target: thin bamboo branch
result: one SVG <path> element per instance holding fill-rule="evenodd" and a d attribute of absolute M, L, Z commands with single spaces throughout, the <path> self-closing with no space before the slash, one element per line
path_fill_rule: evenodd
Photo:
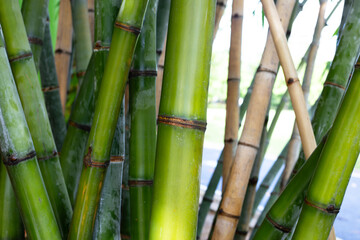
<path fill-rule="evenodd" d="M 214 34 L 213 39 L 215 39 L 219 26 L 221 20 L 224 13 L 225 9 L 227 5 L 227 1 L 229 0 L 217 0 L 216 5 L 215 23 L 214 28 Z"/>

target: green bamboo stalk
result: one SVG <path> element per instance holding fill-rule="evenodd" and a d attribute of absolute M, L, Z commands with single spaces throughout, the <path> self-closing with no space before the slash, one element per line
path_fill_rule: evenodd
<path fill-rule="evenodd" d="M 34 60 L 37 67 L 39 67 L 40 58 L 42 50 L 44 39 L 44 31 L 46 23 L 48 4 L 48 0 L 27 0 L 22 3 L 21 9 L 22 15 L 25 25 L 26 31 L 33 55 Z"/>
<path fill-rule="evenodd" d="M 15 239 L 25 239 L 24 232 L 24 228 L 16 202 L 16 200 L 13 188 L 11 185 L 10 179 L 7 172 L 2 160 L 1 159 L 0 166 L 0 239 L 10 239 L 8 240 Z M 0 43 L 0 46 L 2 46 L 2 43 Z"/>
<path fill-rule="evenodd" d="M 82 159 L 85 152 L 86 143 L 90 132 L 95 105 L 96 100 L 99 92 L 110 45 L 113 29 L 113 25 L 120 6 L 120 0 L 109 0 L 100 2 L 96 1 L 96 5 L 95 26 L 95 42 L 94 51 L 85 75 L 76 100 L 72 108 L 72 112 L 69 119 L 69 124 L 62 151 L 60 158 L 65 180 L 72 204 L 74 205 L 78 187 L 82 165 Z"/>
<path fill-rule="evenodd" d="M 121 239 L 131 239 L 131 234 L 130 230 L 131 226 L 130 219 L 130 192 L 128 183 L 129 177 L 129 152 L 130 146 L 129 148 L 130 130 L 130 112 L 128 111 L 125 117 L 125 158 L 123 170 L 122 189 L 121 213 L 121 224 L 120 228 L 121 234 Z"/>
<path fill-rule="evenodd" d="M 213 32 L 215 9 L 215 1 L 201 0 L 196 1 L 186 0 L 172 0 L 170 14 L 163 86 L 158 121 L 158 131 L 154 186 L 150 231 L 150 239 L 195 239 L 198 209 L 200 170 L 205 127 L 206 123 L 207 90 L 209 75 Z M 172 97 L 176 94 L 176 98 Z"/>
<path fill-rule="evenodd" d="M 21 15 L 20 8 L 17 1 L 10 1 L 0 0 L 1 7 L 0 12 L 0 22 L 3 28 L 7 51 L 17 87 L 24 111 L 34 144 L 42 175 L 50 201 L 62 235 L 65 236 L 71 219 L 72 209 L 61 168 L 57 151 L 45 106 L 44 98 L 42 94 L 34 61 L 26 34 L 25 27 Z"/>
<path fill-rule="evenodd" d="M 52 46 L 51 36 L 50 31 L 49 22 L 47 21 L 45 28 L 44 43 L 42 48 L 39 67 L 42 89 L 44 95 L 46 107 L 52 131 L 57 149 L 61 151 L 63 142 L 66 134 L 66 127 L 64 115 L 63 116 L 59 90 L 59 86 L 56 72 L 54 54 Z"/>
<path fill-rule="evenodd" d="M 88 5 L 87 0 L 71 0 L 71 6 L 72 20 L 75 38 L 74 49 L 75 47 L 76 75 L 78 79 L 79 87 L 82 83 L 82 81 L 91 58 L 92 50 L 92 43 L 91 39 L 90 26 L 88 12 Z"/>
<path fill-rule="evenodd" d="M 156 47 L 157 61 L 159 61 L 159 59 L 162 53 L 167 33 L 168 27 L 170 8 L 171 0 L 158 0 L 157 18 L 156 21 Z"/>
<path fill-rule="evenodd" d="M 157 66 L 156 53 L 156 22 L 157 0 L 149 0 L 145 16 L 144 23 L 135 51 L 132 66 L 129 77 L 129 91 L 130 98 L 129 107 L 131 119 L 130 140 L 129 184 L 130 190 L 130 211 L 131 237 L 134 239 L 145 240 L 149 239 L 150 217 L 151 210 L 152 188 L 154 173 L 156 142 L 156 118 L 155 95 L 155 85 L 157 73 L 156 66 Z"/>
<path fill-rule="evenodd" d="M 125 155 L 125 125 L 124 104 L 123 100 L 115 132 L 114 139 L 112 143 L 110 163 L 104 182 L 95 223 L 94 234 L 93 239 L 103 240 L 117 239 L 121 239 L 120 234 L 121 205 L 121 197 L 122 191 L 121 187 L 122 179 L 123 166 Z M 95 1 L 96 5 L 99 1 Z M 99 2 L 105 2 L 104 0 Z"/>
<path fill-rule="evenodd" d="M 343 12 L 341 20 L 339 27 L 338 34 L 338 42 L 337 40 L 338 44 L 342 35 L 343 29 L 345 26 L 350 9 L 351 10 L 354 0 L 345 0 L 344 3 Z"/>
<path fill-rule="evenodd" d="M 0 38 L 0 116 L 1 120 L 0 125 L 0 143 L 2 160 L 8 172 L 17 201 L 18 205 L 29 239 L 61 239 L 60 233 L 41 175 L 31 135 L 27 125 L 10 67 L 2 39 Z M 9 32 L 6 30 L 7 24 L 4 24 L 3 17 L 4 9 L 10 11 L 7 4 L 1 2 L 0 19 L 5 34 Z M 11 1 L 17 7 L 16 16 L 21 17 L 20 8 L 17 1 Z M 1 177 L 7 176 L 3 171 L 3 164 L 2 167 Z M 34 70 L 36 65 L 32 62 Z M 24 38 L 27 42 L 25 31 Z M 10 219 L 5 219 L 9 224 Z M 7 45 L 11 50 L 11 44 Z M 10 226 L 14 223 L 10 221 Z M 6 214 L 5 211 L 0 214 Z M 22 25 L 23 30 L 25 30 L 24 26 Z M 22 27 L 18 25 L 17 28 Z M 20 239 L 25 236 L 19 237 Z"/>
<path fill-rule="evenodd" d="M 359 96 L 360 86 L 360 65 L 356 65 L 354 74 L 348 87 L 325 145 L 320 157 L 313 177 L 309 186 L 308 193 L 305 198 L 304 203 L 293 237 L 294 240 L 299 239 L 327 239 L 330 233 L 333 224 L 341 206 L 350 177 L 360 152 L 360 140 L 358 136 L 360 135 L 360 100 Z"/>
<path fill-rule="evenodd" d="M 137 1 L 124 0 L 115 23 L 111 46 L 106 64 L 94 115 L 94 123 L 91 129 L 86 149 L 87 149 L 84 159 L 84 163 L 75 204 L 75 208 L 69 235 L 69 240 L 78 238 L 85 239 L 91 238 L 95 218 L 105 173 L 110 159 L 110 150 L 119 113 L 122 99 L 123 99 L 125 87 L 136 42 L 141 29 L 144 16 L 147 5 L 147 0 Z"/>

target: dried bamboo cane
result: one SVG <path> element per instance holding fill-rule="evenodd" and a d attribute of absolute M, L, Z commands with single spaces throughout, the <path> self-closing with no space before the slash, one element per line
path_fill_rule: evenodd
<path fill-rule="evenodd" d="M 252 167 L 258 150 L 263 125 L 270 100 L 271 92 L 278 67 L 279 60 L 269 32 L 266 45 L 260 66 L 257 71 L 252 95 L 251 96 L 244 127 L 238 146 L 234 162 L 223 198 L 222 202 L 219 209 L 214 231 L 212 239 L 233 239 L 235 232 L 239 216 L 241 212 L 243 202 Z M 278 0 L 277 5 L 283 21 L 283 28 L 286 29 L 291 16 L 289 9 L 293 9 L 295 1 L 286 1 Z"/>
<path fill-rule="evenodd" d="M 227 89 L 226 112 L 226 121 L 225 128 L 223 168 L 223 191 L 225 188 L 226 184 L 236 151 L 238 135 L 239 117 L 239 108 L 238 104 L 239 96 L 239 89 L 241 73 L 241 44 L 242 34 L 243 12 L 244 0 L 233 0 L 231 24 L 231 40 L 229 54 L 229 63 L 228 70 Z"/>
<path fill-rule="evenodd" d="M 311 81 L 314 68 L 317 51 L 319 47 L 319 44 L 322 30 L 325 26 L 325 13 L 327 4 L 327 0 L 322 0 L 320 6 L 319 10 L 318 17 L 314 33 L 312 42 L 310 46 L 309 54 L 307 59 L 307 63 L 304 76 L 302 87 L 303 92 L 305 101 L 307 105 L 310 88 Z M 288 181 L 295 164 L 299 156 L 301 145 L 299 133 L 296 123 L 294 123 L 293 131 L 289 145 L 289 149 L 285 163 L 285 167 L 282 178 L 281 185 L 281 189 L 285 189 L 284 188 Z"/>
<path fill-rule="evenodd" d="M 62 107 L 63 113 L 65 112 L 66 101 L 67 91 L 67 85 L 70 68 L 70 64 L 72 48 L 72 25 L 71 6 L 70 1 L 61 0 L 59 10 L 59 23 L 57 35 L 55 53 L 55 61 L 57 76 L 59 83 L 59 88 Z"/>
<path fill-rule="evenodd" d="M 215 21 L 214 30 L 214 34 L 213 38 L 214 40 L 217 33 L 221 19 L 224 13 L 227 3 L 228 0 L 217 0 L 216 5 Z"/>

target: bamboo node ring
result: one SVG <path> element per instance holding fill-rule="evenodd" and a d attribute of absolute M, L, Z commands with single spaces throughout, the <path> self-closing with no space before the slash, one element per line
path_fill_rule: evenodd
<path fill-rule="evenodd" d="M 237 13 L 236 13 L 231 17 L 234 19 L 238 19 L 243 18 L 243 15 L 241 15 Z"/>
<path fill-rule="evenodd" d="M 238 220 L 240 217 L 240 216 L 232 214 L 225 212 L 221 207 L 218 211 L 218 214 L 226 217 L 231 218 Z"/>
<path fill-rule="evenodd" d="M 213 198 L 212 198 L 205 196 L 203 197 L 203 201 L 212 202 L 213 202 Z"/>
<path fill-rule="evenodd" d="M 236 142 L 236 139 L 228 138 L 230 139 L 226 139 L 225 138 L 224 143 L 232 143 Z"/>
<path fill-rule="evenodd" d="M 248 232 L 249 231 L 240 230 L 236 230 L 236 234 L 246 236 Z"/>
<path fill-rule="evenodd" d="M 115 23 L 115 27 L 126 31 L 132 33 L 136 35 L 139 35 L 141 31 L 141 29 L 137 27 L 131 26 L 127 24 L 116 21 Z"/>
<path fill-rule="evenodd" d="M 222 8 L 225 8 L 226 6 L 225 2 L 223 2 L 217 1 L 216 5 Z"/>
<path fill-rule="evenodd" d="M 158 68 L 163 69 L 164 69 L 164 65 L 158 64 Z"/>
<path fill-rule="evenodd" d="M 69 51 L 62 49 L 59 48 L 55 50 L 55 54 L 61 54 L 63 53 L 69 55 L 73 54 Z"/>
<path fill-rule="evenodd" d="M 241 145 L 253 148 L 257 150 L 259 149 L 259 147 L 251 144 L 239 141 L 238 144 L 239 145 Z"/>
<path fill-rule="evenodd" d="M 358 62 L 357 62 L 354 67 L 356 69 L 360 69 L 360 63 Z"/>
<path fill-rule="evenodd" d="M 261 187 L 267 189 L 269 188 L 269 185 L 267 184 L 262 183 L 260 186 Z"/>
<path fill-rule="evenodd" d="M 30 44 L 33 44 L 41 46 L 43 45 L 43 40 L 37 37 L 28 37 L 28 40 Z"/>
<path fill-rule="evenodd" d="M 252 185 L 256 185 L 258 181 L 258 177 L 255 176 L 249 179 L 249 184 Z"/>
<path fill-rule="evenodd" d="M 206 130 L 206 122 L 201 121 L 184 119 L 185 118 L 174 117 L 162 115 L 159 115 L 158 118 L 157 122 L 158 124 L 160 123 L 175 126 L 179 127 L 186 128 L 194 129 L 204 131 Z"/>
<path fill-rule="evenodd" d="M 36 158 L 39 160 L 37 161 L 42 161 L 50 159 L 55 157 L 58 156 L 58 152 L 56 151 L 52 151 L 54 152 L 50 155 Z"/>
<path fill-rule="evenodd" d="M 84 76 L 86 72 L 87 71 L 80 71 L 76 73 L 76 76 L 79 78 Z"/>
<path fill-rule="evenodd" d="M 19 164 L 21 162 L 32 159 L 37 156 L 35 151 L 31 151 L 23 157 L 22 158 L 18 158 L 13 155 L 8 156 L 6 160 L 4 158 L 4 165 L 9 166 L 13 166 Z"/>
<path fill-rule="evenodd" d="M 157 71 L 155 70 L 131 70 L 129 74 L 129 78 L 142 77 L 157 77 Z"/>
<path fill-rule="evenodd" d="M 227 80 L 228 82 L 235 81 L 240 81 L 240 78 L 228 78 Z"/>
<path fill-rule="evenodd" d="M 162 54 L 162 49 L 157 49 L 156 52 L 159 56 L 160 55 Z"/>
<path fill-rule="evenodd" d="M 290 78 L 286 81 L 287 85 L 288 86 L 289 86 L 295 83 L 295 82 L 299 82 L 299 79 L 295 78 L 296 79 L 292 78 Z"/>
<path fill-rule="evenodd" d="M 339 88 L 343 90 L 345 90 L 345 87 L 339 84 L 327 81 L 324 83 L 324 86 L 328 85 L 329 86 L 333 86 Z"/>
<path fill-rule="evenodd" d="M 33 55 L 31 52 L 27 52 L 29 53 L 25 53 L 13 58 L 9 58 L 9 62 L 12 63 L 10 62 L 14 62 L 22 60 L 30 59 Z"/>
<path fill-rule="evenodd" d="M 111 156 L 110 159 L 111 164 L 112 163 L 123 162 L 124 160 L 124 156 Z"/>
<path fill-rule="evenodd" d="M 329 205 L 325 208 L 319 206 L 314 203 L 313 203 L 306 198 L 305 198 L 304 202 L 309 206 L 317 209 L 323 212 L 331 214 L 338 214 L 340 210 L 340 208 L 336 208 L 335 205 L 329 204 L 331 205 Z"/>
<path fill-rule="evenodd" d="M 48 86 L 50 87 L 46 87 L 42 88 L 42 91 L 45 92 L 49 92 L 54 91 L 59 89 L 59 86 Z"/>
<path fill-rule="evenodd" d="M 93 47 L 94 52 L 103 51 L 109 51 L 110 47 L 111 46 L 104 46 L 101 41 L 97 41 L 95 44 L 94 49 Z"/>
<path fill-rule="evenodd" d="M 257 69 L 256 73 L 257 71 L 257 73 L 262 72 L 267 72 L 272 74 L 276 76 L 277 75 L 277 71 L 272 70 L 268 68 L 263 67 L 260 65 Z"/>
<path fill-rule="evenodd" d="M 71 120 L 69 120 L 68 123 L 69 125 L 84 131 L 89 132 L 90 132 L 91 128 L 91 126 L 83 124 L 81 124 Z"/>
<path fill-rule="evenodd" d="M 285 233 L 289 233 L 291 230 L 292 229 L 281 225 L 277 223 L 267 214 L 266 217 L 267 220 L 276 228 L 281 231 Z"/>
<path fill-rule="evenodd" d="M 128 180 L 128 185 L 131 187 L 137 187 L 148 186 L 152 186 L 153 184 L 153 180 Z"/>

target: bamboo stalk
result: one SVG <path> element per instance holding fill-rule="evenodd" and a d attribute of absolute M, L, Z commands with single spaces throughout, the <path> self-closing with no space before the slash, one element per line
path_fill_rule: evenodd
<path fill-rule="evenodd" d="M 112 143 L 110 162 L 104 182 L 104 185 L 101 194 L 98 210 L 96 217 L 94 234 L 93 239 L 102 239 L 106 240 L 113 239 L 121 239 L 120 232 L 121 206 L 122 190 L 121 186 L 122 180 L 123 167 L 125 156 L 125 126 L 124 101 L 123 101 L 120 112 L 115 133 L 114 139 Z M 104 2 L 106 1 L 99 1 Z"/>
<path fill-rule="evenodd" d="M 156 23 L 156 45 L 157 61 L 160 63 L 159 61 L 163 55 L 163 58 L 164 58 L 165 54 L 163 50 L 164 49 L 166 49 L 166 45 L 165 45 L 168 28 L 169 17 L 171 0 L 158 0 L 157 18 Z M 163 59 L 162 66 L 164 65 L 164 59 Z"/>
<path fill-rule="evenodd" d="M 163 78 L 164 69 L 165 57 L 165 51 L 162 51 L 162 52 L 158 61 L 158 63 L 157 68 L 158 66 L 156 81 L 156 117 L 158 116 L 160 104 L 161 94 Z M 164 49 L 166 49 L 166 40 L 165 38 L 163 50 Z"/>
<path fill-rule="evenodd" d="M 135 51 L 131 70 L 129 76 L 129 80 L 130 100 L 129 104 L 131 120 L 130 139 L 129 185 L 130 189 L 130 209 L 131 237 L 134 239 L 141 239 L 145 240 L 149 239 L 150 220 L 153 178 L 154 178 L 155 153 L 156 147 L 156 98 L 155 100 L 156 89 L 155 85 L 157 72 L 156 68 L 157 64 L 156 55 L 156 20 L 157 0 L 149 0 L 145 15 L 144 24 Z"/>
<path fill-rule="evenodd" d="M 262 129 L 264 123 L 267 110 L 270 100 L 271 92 L 278 67 L 278 60 L 272 38 L 269 33 L 263 56 L 255 78 L 253 92 L 251 96 L 244 127 L 238 146 L 234 162 L 227 185 L 219 210 L 212 239 L 233 239 L 243 202 L 253 163 L 255 159 L 259 145 Z M 282 17 L 284 30 L 286 29 L 291 15 L 290 9 L 294 7 L 295 1 L 284 1 L 278 0 L 279 11 Z"/>
<path fill-rule="evenodd" d="M 91 238 L 97 208 L 99 200 L 105 173 L 110 159 L 110 150 L 118 117 L 128 75 L 130 69 L 130 65 L 138 35 L 140 33 L 147 4 L 147 0 L 138 1 L 136 5 L 131 0 L 123 0 L 118 16 L 116 20 L 110 50 L 101 85 L 97 103 L 96 102 L 94 117 L 94 124 L 92 125 L 86 149 L 87 149 L 84 159 L 84 164 L 80 179 L 78 193 L 76 199 L 73 217 L 68 240 L 82 238 L 86 239 Z"/>
<path fill-rule="evenodd" d="M 95 8 L 97 9 L 95 25 L 95 41 L 94 52 L 85 75 L 76 100 L 72 108 L 73 109 L 69 119 L 69 124 L 62 151 L 60 158 L 65 180 L 72 204 L 74 205 L 78 187 L 82 166 L 82 158 L 85 153 L 86 144 L 89 134 L 91 128 L 95 105 L 96 100 L 98 95 L 110 46 L 114 23 L 120 6 L 120 0 L 115 1 L 103 1 L 95 3 L 102 5 Z"/>
<path fill-rule="evenodd" d="M 224 13 L 227 3 L 228 0 L 217 0 L 216 3 L 215 23 L 214 28 L 214 34 L 213 38 L 214 40 L 217 33 L 219 27 L 220 21 Z"/>
<path fill-rule="evenodd" d="M 23 20 L 25 25 L 26 31 L 35 63 L 38 69 L 44 40 L 44 32 L 46 23 L 48 3 L 48 0 L 27 0 L 22 3 L 21 9 Z"/>
<path fill-rule="evenodd" d="M 327 141 L 322 152 L 315 172 L 309 187 L 308 193 L 305 198 L 304 204 L 292 239 L 327 239 L 336 216 L 339 211 L 349 180 L 357 159 L 360 152 L 360 141 L 359 137 L 360 131 L 360 100 L 359 96 L 360 86 L 360 72 L 357 64 L 356 68 L 349 86 L 340 107 Z"/>
<path fill-rule="evenodd" d="M 96 0 L 88 0 L 88 9 L 89 23 L 90 30 L 91 42 L 93 45 L 94 41 L 94 34 L 95 28 L 94 30 L 95 13 L 94 15 L 95 10 L 94 1 Z"/>
<path fill-rule="evenodd" d="M 46 107 L 52 131 L 57 149 L 61 151 L 63 142 L 66 134 L 66 128 L 65 119 L 62 111 L 59 90 L 59 86 L 56 73 L 55 63 L 49 24 L 48 20 L 45 29 L 44 42 L 41 54 L 39 67 L 42 89 L 44 95 Z"/>
<path fill-rule="evenodd" d="M 77 78 L 79 86 L 82 84 L 82 81 L 89 63 L 91 57 L 92 51 L 91 35 L 90 28 L 88 10 L 88 0 L 72 0 L 71 3 L 72 20 L 75 38 L 75 44 L 74 42 L 75 51 L 76 73 Z"/>
<path fill-rule="evenodd" d="M 3 28 L 8 56 L 24 111 L 34 144 L 35 149 L 38 157 L 39 164 L 49 198 L 62 235 L 66 235 L 72 213 L 72 209 L 61 168 L 57 151 L 47 114 L 45 104 L 37 74 L 35 65 L 27 38 L 25 27 L 23 23 L 19 6 L 17 1 L 3 1 L 0 2 L 3 7 L 0 10 L 0 22 Z"/>
<path fill-rule="evenodd" d="M 195 239 L 199 196 L 199 182 L 204 134 L 206 123 L 207 89 L 209 76 L 211 52 L 215 10 L 215 1 L 201 0 L 196 1 L 186 0 L 172 0 L 171 5 L 169 27 L 167 41 L 165 69 L 163 85 L 158 122 L 158 133 L 153 196 L 150 231 L 150 239 Z M 172 97 L 176 94 L 176 98 Z"/>
<path fill-rule="evenodd" d="M 322 30 L 325 26 L 325 13 L 327 4 L 327 0 L 322 0 L 320 5 L 317 22 L 315 28 L 312 42 L 310 46 L 309 54 L 307 59 L 307 63 L 304 76 L 302 87 L 303 92 L 306 105 L 308 105 L 308 98 L 310 90 L 310 86 L 314 68 L 317 51 L 319 47 L 319 44 Z M 294 123 L 293 133 L 289 145 L 289 149 L 285 163 L 285 169 L 283 173 L 281 185 L 281 189 L 283 189 L 287 183 L 290 177 L 292 171 L 299 156 L 300 152 L 301 145 L 298 126 Z"/>
<path fill-rule="evenodd" d="M 238 99 L 239 101 L 239 89 L 241 74 L 241 45 L 242 33 L 243 11 L 244 0 L 233 0 L 231 24 L 231 39 L 229 53 L 229 61 L 228 72 L 227 89 L 226 112 L 225 134 L 224 139 L 224 144 L 223 171 L 222 175 L 223 179 L 223 185 L 222 189 L 224 190 L 227 182 L 228 177 L 236 151 L 236 142 L 238 138 L 239 114 Z"/>
<path fill-rule="evenodd" d="M 0 38 L 0 116 L 1 120 L 0 124 L 0 143 L 2 160 L 7 169 L 17 201 L 18 206 L 29 238 L 34 239 L 61 239 L 60 233 L 44 184 L 37 161 L 34 147 L 28 126 L 27 125 L 21 103 L 16 88 L 2 38 Z M 10 12 L 8 4 L 1 2 L 0 19 L 5 34 L 7 34 L 7 23 L 4 24 L 4 9 Z M 17 1 L 13 1 L 16 11 L 16 16 L 21 18 L 20 8 Z M 26 36 L 24 25 L 17 25 L 17 29 L 22 28 L 25 41 L 30 49 Z M 7 41 L 7 47 L 11 50 L 11 42 Z M 35 72 L 35 65 L 32 60 L 33 67 Z M 7 16 L 7 20 L 11 20 L 9 16 Z M 1 176 L 7 175 L 2 172 Z M 1 165 L 2 170 L 4 165 Z"/>
<path fill-rule="evenodd" d="M 59 88 L 62 107 L 63 112 L 65 112 L 66 101 L 67 91 L 67 85 L 70 67 L 71 54 L 72 50 L 72 23 L 71 8 L 70 1 L 66 1 L 62 0 L 59 7 L 59 24 L 57 34 L 55 53 L 55 61 L 57 76 L 59 83 Z"/>

